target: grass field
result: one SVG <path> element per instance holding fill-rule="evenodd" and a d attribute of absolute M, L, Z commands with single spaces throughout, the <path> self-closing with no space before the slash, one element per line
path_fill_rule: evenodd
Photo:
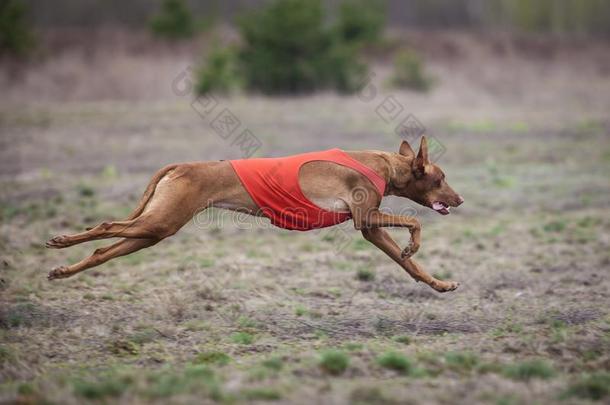
<path fill-rule="evenodd" d="M 121 218 L 131 212 L 154 170 L 169 162 L 240 157 L 239 146 L 216 135 L 208 122 L 191 109 L 189 97 L 169 96 L 151 100 L 63 100 L 37 98 L 34 85 L 2 102 L 0 113 L 0 402 L 77 404 L 88 401 L 130 403 L 280 402 L 341 404 L 346 403 L 485 403 L 508 404 L 586 403 L 610 399 L 610 119 L 610 80 L 607 72 L 572 56 L 556 63 L 528 58 L 491 61 L 480 71 L 466 61 L 449 66 L 432 59 L 430 67 L 439 84 L 429 96 L 398 92 L 380 86 L 375 101 L 326 94 L 292 100 L 241 96 L 218 100 L 263 142 L 258 155 L 279 155 L 325 148 L 397 150 L 400 139 L 375 111 L 384 98 L 393 94 L 447 149 L 438 162 L 466 203 L 445 218 L 407 201 L 389 199 L 388 207 L 416 209 L 423 226 L 422 247 L 414 258 L 436 277 L 462 282 L 458 290 L 443 295 L 417 283 L 346 224 L 340 231 L 288 232 L 264 224 L 252 227 L 220 211 L 187 225 L 179 234 L 150 249 L 113 261 L 69 279 L 47 282 L 46 273 L 54 267 L 78 261 L 108 240 L 57 251 L 44 249 L 44 242 L 53 235 L 79 231 L 104 220 Z M 391 231 L 403 246 L 409 240 L 406 231 Z M 174 75 L 161 79 L 162 89 L 168 93 Z M 381 78 L 388 67 L 378 65 Z"/>

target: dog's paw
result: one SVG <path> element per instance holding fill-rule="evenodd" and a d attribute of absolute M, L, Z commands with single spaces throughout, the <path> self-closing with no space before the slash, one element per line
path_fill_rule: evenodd
<path fill-rule="evenodd" d="M 403 259 L 407 259 L 411 257 L 418 251 L 420 246 L 416 242 L 412 242 L 406 247 L 405 247 L 401 253 L 401 258 Z"/>
<path fill-rule="evenodd" d="M 52 271 L 51 270 L 48 274 L 47 278 L 50 282 L 52 280 L 59 279 L 69 277 L 69 275 L 67 272 L 67 267 L 65 266 L 55 267 Z"/>
<path fill-rule="evenodd" d="M 47 241 L 45 246 L 48 248 L 58 249 L 63 248 L 70 246 L 68 237 L 64 235 L 60 235 L 62 236 L 56 236 L 51 239 Z"/>
<path fill-rule="evenodd" d="M 437 280 L 430 286 L 438 292 L 447 292 L 456 290 L 459 286 L 460 284 L 459 282 L 449 281 L 443 281 Z"/>

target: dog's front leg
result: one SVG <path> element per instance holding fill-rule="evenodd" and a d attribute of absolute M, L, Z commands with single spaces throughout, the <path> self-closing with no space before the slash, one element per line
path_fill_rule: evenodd
<path fill-rule="evenodd" d="M 401 251 L 401 259 L 407 259 L 414 255 L 419 249 L 421 241 L 421 225 L 417 219 L 412 217 L 392 215 L 381 212 L 377 210 L 373 210 L 359 220 L 361 226 L 358 226 L 358 221 L 355 217 L 354 219 L 357 229 L 388 227 L 406 227 L 410 232 L 411 237 L 409 245 Z"/>
<path fill-rule="evenodd" d="M 386 231 L 378 227 L 366 227 L 361 230 L 364 238 L 372 243 L 377 247 L 384 252 L 397 263 L 412 277 L 417 281 L 422 281 L 437 291 L 444 292 L 455 290 L 460 284 L 452 281 L 444 281 L 436 279 L 422 269 L 416 262 L 411 259 L 402 257 L 401 249 Z"/>

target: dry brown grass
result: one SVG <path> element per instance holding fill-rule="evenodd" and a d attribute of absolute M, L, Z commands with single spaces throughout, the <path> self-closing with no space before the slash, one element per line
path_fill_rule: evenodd
<path fill-rule="evenodd" d="M 109 218 L 121 218 L 132 208 L 153 171 L 167 162 L 238 157 L 240 152 L 217 136 L 189 107 L 189 100 L 164 94 L 181 62 L 169 53 L 152 65 L 150 54 L 108 53 L 100 65 L 75 67 L 89 73 L 91 84 L 78 72 L 72 90 L 60 84 L 37 97 L 35 81 L 43 88 L 53 81 L 52 71 L 69 72 L 71 50 L 32 69 L 24 83 L 8 88 L 0 117 L 0 401 L 79 403 L 86 401 L 129 403 L 274 400 L 301 403 L 403 402 L 422 403 L 558 403 L 562 391 L 584 373 L 599 373 L 610 368 L 608 341 L 610 330 L 608 281 L 610 228 L 608 217 L 610 158 L 608 110 L 610 91 L 605 73 L 561 55 L 580 51 L 558 50 L 556 64 L 511 54 L 495 61 L 484 55 L 489 44 L 456 37 L 460 52 L 486 62 L 479 69 L 465 57 L 449 67 L 435 52 L 430 64 L 442 83 L 427 96 L 382 91 L 380 97 L 394 93 L 448 148 L 441 161 L 451 183 L 468 202 L 446 218 L 417 207 L 424 228 L 422 249 L 416 257 L 428 271 L 463 282 L 457 292 L 441 295 L 412 280 L 347 226 L 352 241 L 339 253 L 326 233 L 294 233 L 263 227 L 244 231 L 226 222 L 203 228 L 190 224 L 176 236 L 146 251 L 114 261 L 70 279 L 49 284 L 44 277 L 53 266 L 77 261 L 107 241 L 48 252 L 42 245 L 53 233 L 74 232 Z M 326 94 L 302 99 L 235 98 L 222 101 L 265 143 L 260 153 L 274 155 L 328 147 L 395 149 L 399 140 L 374 112 L 377 104 Z M 543 357 L 557 374 L 549 379 L 513 380 L 504 369 Z M 330 376 L 319 366 L 320 355 L 330 348 L 347 354 L 350 363 L 340 376 Z M 405 355 L 414 367 L 408 375 L 381 366 L 377 359 L 388 351 Z M 126 99 L 146 100 L 149 94 L 156 102 L 99 101 L 100 95 L 123 97 L 111 89 L 125 78 L 133 77 Z M 202 353 L 225 353 L 231 360 L 201 365 Z M 96 86 L 115 80 L 101 71 L 117 64 L 116 82 L 97 94 Z M 408 240 L 404 232 L 392 231 L 401 244 Z M 390 199 L 388 206 L 401 207 L 409 203 Z M 137 66 L 146 66 L 149 72 L 134 75 Z M 588 80 L 568 80 L 577 71 Z M 364 269 L 375 276 L 356 277 Z M 387 66 L 378 66 L 382 77 Z"/>

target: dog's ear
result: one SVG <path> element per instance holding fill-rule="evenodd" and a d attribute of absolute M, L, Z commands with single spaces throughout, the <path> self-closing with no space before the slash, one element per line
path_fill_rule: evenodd
<path fill-rule="evenodd" d="M 420 147 L 417 157 L 413 160 L 413 169 L 416 175 L 421 176 L 425 174 L 425 169 L 428 164 L 429 166 L 428 150 L 427 141 L 425 136 L 422 136 L 421 140 Z"/>
<path fill-rule="evenodd" d="M 409 144 L 405 139 L 401 143 L 399 150 L 399 154 L 405 156 L 414 158 L 415 157 L 415 153 Z"/>

